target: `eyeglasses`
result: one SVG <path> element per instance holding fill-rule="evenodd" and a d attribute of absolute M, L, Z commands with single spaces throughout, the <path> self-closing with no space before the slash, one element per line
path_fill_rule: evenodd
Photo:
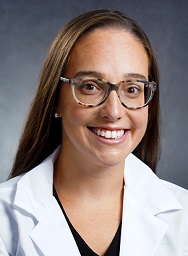
<path fill-rule="evenodd" d="M 117 84 L 113 84 L 104 79 L 100 78 L 90 77 L 86 77 L 70 79 L 62 77 L 60 77 L 60 80 L 71 85 L 72 94 L 77 103 L 89 107 L 95 107 L 100 105 L 106 101 L 112 90 L 116 91 L 120 101 L 123 106 L 129 109 L 138 109 L 147 106 L 150 101 L 152 100 L 154 93 L 157 88 L 157 84 L 155 82 L 151 82 L 143 80 L 138 80 L 134 78 L 123 81 L 118 82 Z"/>

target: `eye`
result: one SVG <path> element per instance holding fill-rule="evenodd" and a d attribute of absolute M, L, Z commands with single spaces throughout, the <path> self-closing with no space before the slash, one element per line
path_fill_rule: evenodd
<path fill-rule="evenodd" d="M 143 93 L 143 85 L 139 83 L 140 84 L 136 83 L 130 81 L 129 83 L 125 83 L 122 85 L 121 86 L 121 92 L 123 97 L 130 98 L 136 98 L 140 97 Z"/>
<path fill-rule="evenodd" d="M 98 89 L 96 87 L 97 85 L 96 84 L 91 82 L 87 82 L 87 83 L 82 84 L 82 89 L 89 90 L 93 90 Z"/>
<path fill-rule="evenodd" d="M 83 82 L 81 85 L 80 83 L 79 90 L 83 93 L 87 94 L 91 94 L 98 93 L 100 91 L 100 87 L 99 86 L 96 82 L 92 81 L 87 81 Z"/>
<path fill-rule="evenodd" d="M 142 89 L 137 86 L 133 86 L 135 85 L 131 86 L 128 86 L 127 91 L 126 89 L 127 93 L 136 94 L 140 93 L 141 90 Z"/>

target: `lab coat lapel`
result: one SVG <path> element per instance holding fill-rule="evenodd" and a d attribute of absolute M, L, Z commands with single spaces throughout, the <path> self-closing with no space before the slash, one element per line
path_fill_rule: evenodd
<path fill-rule="evenodd" d="M 162 214 L 171 214 L 171 211 L 177 211 L 182 209 L 182 207 L 179 203 L 158 177 L 144 164 L 133 155 L 129 155 L 125 162 L 125 171 L 124 178 L 125 176 L 124 198 L 122 222 L 121 244 L 120 249 L 120 256 L 128 255 L 135 256 L 154 256 L 162 241 L 168 228 L 166 224 L 162 221 L 158 215 Z"/>
<path fill-rule="evenodd" d="M 125 203 L 123 211 L 122 231 L 121 238 L 120 256 L 128 255 L 135 256 L 153 256 L 155 253 L 160 243 L 163 238 L 167 228 L 165 224 L 145 209 L 137 205 L 129 190 L 125 188 L 124 197 L 124 203 Z"/>
<path fill-rule="evenodd" d="M 63 256 L 80 256 L 77 246 L 63 214 L 57 202 L 53 196 L 53 191 L 52 193 L 53 185 L 53 163 L 55 160 L 58 150 L 58 149 L 45 160 L 38 166 L 30 172 L 26 173 L 20 180 L 17 185 L 17 191 L 15 197 L 14 203 L 14 207 L 18 209 L 18 213 L 24 211 L 29 217 L 32 216 L 33 221 L 35 224 L 34 228 L 30 232 L 29 236 L 32 241 L 40 254 L 38 255 L 52 256 L 50 255 Z M 18 214 L 17 218 L 23 225 L 23 221 L 20 216 L 23 216 Z"/>
<path fill-rule="evenodd" d="M 42 252 L 45 256 L 50 256 L 54 255 L 59 256 L 80 256 L 80 254 L 77 246 L 63 214 L 60 208 L 55 199 L 54 199 L 46 209 L 45 214 L 44 214 L 39 222 L 33 230 L 30 235 L 30 236 L 33 241 Z"/>

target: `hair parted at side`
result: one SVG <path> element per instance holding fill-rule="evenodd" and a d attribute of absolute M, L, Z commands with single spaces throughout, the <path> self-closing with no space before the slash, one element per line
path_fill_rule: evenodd
<path fill-rule="evenodd" d="M 60 118 L 54 118 L 55 109 L 60 86 L 59 77 L 63 75 L 68 65 L 70 52 L 77 41 L 81 38 L 95 29 L 113 27 L 119 29 L 123 29 L 129 32 L 139 40 L 143 45 L 148 55 L 150 64 L 149 71 L 149 80 L 154 81 L 159 85 L 159 77 L 157 64 L 151 46 L 147 37 L 138 24 L 132 19 L 119 11 L 113 10 L 95 10 L 80 15 L 68 23 L 59 33 L 52 44 L 48 54 L 45 60 L 40 79 L 39 85 L 30 110 L 20 141 L 18 149 L 10 176 L 8 177 L 11 178 L 17 176 L 30 170 L 43 161 L 62 141 L 62 135 L 61 122 Z M 159 153 L 159 89 L 158 89 L 149 105 L 149 116 L 147 130 L 142 140 L 133 153 L 143 161 L 155 171 Z"/>

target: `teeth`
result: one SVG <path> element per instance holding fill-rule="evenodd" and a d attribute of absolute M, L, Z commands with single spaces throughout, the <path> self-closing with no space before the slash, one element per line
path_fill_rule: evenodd
<path fill-rule="evenodd" d="M 111 138 L 115 138 L 118 137 L 118 132 L 114 131 L 112 131 L 111 134 Z"/>
<path fill-rule="evenodd" d="M 105 136 L 104 137 L 108 138 L 112 138 L 112 132 L 110 131 L 106 131 Z"/>
<path fill-rule="evenodd" d="M 112 131 L 107 130 L 93 129 L 94 132 L 99 136 L 100 136 L 110 139 L 116 139 L 121 138 L 124 134 L 124 130 Z"/>

